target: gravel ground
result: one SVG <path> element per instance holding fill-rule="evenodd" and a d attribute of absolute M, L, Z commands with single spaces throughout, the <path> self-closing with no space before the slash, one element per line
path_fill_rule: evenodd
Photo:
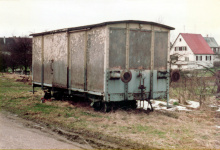
<path fill-rule="evenodd" d="M 80 144 L 76 142 L 69 141 L 65 138 L 61 136 L 54 133 L 47 132 L 39 130 L 40 129 L 30 128 L 28 127 L 24 124 L 29 124 L 32 122 L 19 118 L 14 115 L 7 112 L 2 112 L 1 110 L 0 115 L 0 138 L 1 136 L 0 143 L 0 149 L 91 149 L 92 147 L 86 144 Z"/>

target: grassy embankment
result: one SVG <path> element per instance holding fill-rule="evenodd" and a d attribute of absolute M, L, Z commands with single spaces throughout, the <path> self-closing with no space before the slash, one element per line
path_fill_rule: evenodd
<path fill-rule="evenodd" d="M 31 85 L 26 84 L 19 82 L 15 82 L 15 75 L 8 75 L 2 76 L 1 74 L 0 81 L 0 105 L 2 109 L 18 114 L 20 117 L 38 122 L 44 123 L 49 127 L 57 127 L 65 129 L 71 132 L 78 133 L 85 137 L 93 137 L 115 143 L 124 147 L 133 148 L 175 148 L 179 149 L 210 148 L 219 148 L 220 142 L 220 135 L 219 130 L 215 127 L 217 119 L 219 119 L 220 114 L 210 109 L 202 110 L 198 110 L 187 112 L 170 112 L 156 111 L 148 115 L 142 112 L 133 110 L 128 111 L 120 110 L 108 113 L 96 112 L 88 106 L 83 106 L 83 104 L 74 103 L 66 101 L 56 101 L 41 103 L 40 100 L 43 94 L 39 88 L 33 96 L 31 91 L 32 89 Z"/>

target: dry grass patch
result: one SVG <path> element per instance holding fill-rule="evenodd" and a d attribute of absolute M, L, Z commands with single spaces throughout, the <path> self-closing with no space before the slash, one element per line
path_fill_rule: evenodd
<path fill-rule="evenodd" d="M 169 112 L 167 111 L 155 111 L 149 114 L 143 112 L 138 110 L 131 110 L 125 111 L 120 109 L 114 112 L 107 113 L 97 112 L 92 109 L 87 103 L 67 101 L 55 101 L 43 103 L 40 102 L 40 99 L 43 95 L 43 91 L 38 90 L 33 96 L 31 92 L 32 87 L 22 83 L 12 82 L 15 80 L 3 77 L 0 81 L 1 83 L 0 87 L 2 92 L 0 93 L 1 101 L 1 107 L 12 112 L 16 113 L 25 118 L 45 123 L 49 126 L 63 128 L 72 132 L 78 132 L 86 136 L 92 136 L 95 138 L 109 140 L 110 142 L 119 144 L 123 141 L 127 141 L 127 144 L 135 143 L 144 147 L 165 148 L 186 149 L 207 148 L 205 149 L 214 148 L 219 148 L 220 135 L 219 130 L 214 126 L 218 124 L 220 114 L 214 110 L 210 109 L 201 109 L 188 112 L 182 111 Z"/>

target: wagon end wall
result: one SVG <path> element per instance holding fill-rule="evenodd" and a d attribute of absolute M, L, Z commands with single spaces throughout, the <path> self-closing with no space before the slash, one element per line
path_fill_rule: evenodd
<path fill-rule="evenodd" d="M 33 45 L 32 56 L 33 54 L 32 61 L 33 59 L 32 63 L 33 77 L 33 82 L 40 83 L 41 83 L 42 73 L 42 64 L 43 66 L 42 59 L 42 36 L 38 36 L 38 37 L 33 38 Z"/>

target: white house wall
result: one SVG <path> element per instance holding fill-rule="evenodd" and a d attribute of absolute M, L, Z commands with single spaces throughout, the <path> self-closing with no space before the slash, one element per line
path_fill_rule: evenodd
<path fill-rule="evenodd" d="M 202 62 L 200 59 L 199 61 L 195 61 L 198 67 L 198 69 L 202 69 L 203 67 L 204 66 L 209 68 L 213 67 L 213 61 L 214 55 L 195 55 L 194 58 L 195 56 L 195 60 L 196 60 L 196 56 L 201 57 L 202 56 Z M 207 59 L 209 60 L 206 60 L 206 56 L 208 56 L 208 58 L 211 56 L 211 60 Z"/>
<path fill-rule="evenodd" d="M 171 51 L 170 55 L 173 55 L 174 53 L 180 55 L 178 56 L 182 56 L 178 59 L 185 61 L 185 57 L 189 57 L 189 61 L 195 61 L 195 59 L 194 55 L 192 51 L 181 35 L 180 34 L 178 38 L 177 38 L 175 43 L 174 43 L 172 48 Z M 187 47 L 187 50 L 185 51 L 175 51 L 175 47 L 185 47 L 183 46 Z M 180 40 L 181 38 L 181 42 Z"/>
<path fill-rule="evenodd" d="M 179 35 L 176 40 L 171 49 L 170 55 L 177 54 L 179 58 L 177 59 L 180 61 L 176 63 L 181 65 L 177 66 L 179 65 L 171 65 L 171 69 L 178 69 L 180 66 L 180 69 L 184 69 L 193 68 L 195 67 L 194 63 L 188 63 L 190 62 L 194 62 L 195 60 L 195 56 L 190 48 L 181 35 Z M 175 47 L 185 47 L 188 49 L 185 51 L 186 50 L 182 51 L 175 51 Z M 188 57 L 189 59 L 189 61 L 185 61 L 185 57 Z M 180 40 L 181 38 L 181 42 Z"/>

